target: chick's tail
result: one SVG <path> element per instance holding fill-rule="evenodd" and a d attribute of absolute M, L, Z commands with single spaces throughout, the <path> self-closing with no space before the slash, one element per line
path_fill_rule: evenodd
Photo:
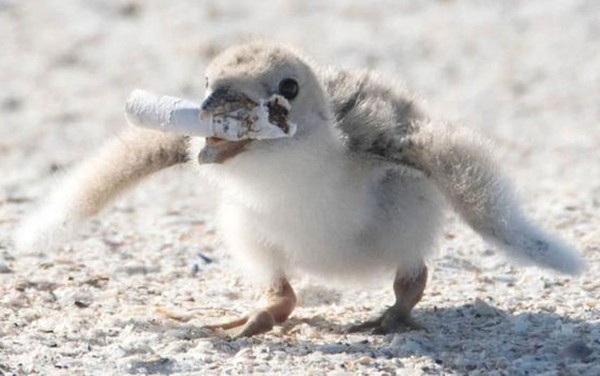
<path fill-rule="evenodd" d="M 98 152 L 77 166 L 62 179 L 56 185 L 40 208 L 26 219 L 16 231 L 14 242 L 17 249 L 39 251 L 59 244 L 81 220 L 95 215 L 116 196 L 134 185 L 145 177 L 165 168 L 187 161 L 187 138 L 158 132 L 133 128 L 129 128 L 119 136 L 103 145 Z"/>

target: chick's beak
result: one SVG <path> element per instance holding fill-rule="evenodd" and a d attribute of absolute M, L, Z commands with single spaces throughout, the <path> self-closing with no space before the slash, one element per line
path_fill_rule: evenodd
<path fill-rule="evenodd" d="M 209 115 L 223 115 L 242 108 L 252 108 L 259 104 L 248 97 L 248 96 L 227 86 L 223 86 L 216 89 L 207 96 L 201 107 L 203 112 Z M 206 139 L 206 145 L 200 152 L 198 159 L 199 164 L 216 163 L 220 164 L 242 152 L 245 148 L 252 140 L 248 139 L 237 141 L 231 141 L 216 137 L 210 137 Z"/>
<path fill-rule="evenodd" d="M 227 86 L 223 86 L 216 89 L 210 93 L 201 105 L 202 111 L 215 114 L 220 113 L 229 112 L 242 107 L 253 107 L 259 104 L 248 97 L 248 96 Z"/>

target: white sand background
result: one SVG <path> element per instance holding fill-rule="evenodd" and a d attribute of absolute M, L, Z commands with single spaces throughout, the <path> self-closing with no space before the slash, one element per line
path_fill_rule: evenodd
<path fill-rule="evenodd" d="M 288 1 L 126 1 L 0 0 L 0 374 L 78 375 L 159 374 L 265 374 L 600 375 L 600 259 L 600 2 L 595 0 L 345 1 L 292 0 Z M 203 96 L 203 68 L 219 50 L 254 36 L 297 44 L 319 63 L 374 69 L 402 78 L 436 116 L 470 125 L 494 143 L 507 174 L 514 179 L 529 215 L 576 246 L 588 261 L 588 271 L 580 278 L 566 278 L 543 270 L 513 266 L 498 251 L 489 248 L 453 216 L 430 264 L 430 280 L 424 297 L 414 317 L 429 330 L 383 336 L 342 333 L 343 325 L 373 316 L 392 301 L 391 281 L 382 281 L 369 288 L 331 286 L 325 281 L 301 277 L 293 280 L 301 302 L 289 323 L 268 334 L 238 341 L 208 336 L 198 328 L 252 310 L 256 292 L 219 244 L 214 231 L 210 191 L 191 168 L 178 168 L 156 175 L 82 227 L 72 242 L 56 252 L 15 253 L 10 238 L 17 224 L 51 188 L 60 171 L 67 170 L 124 127 L 123 105 L 128 92 L 136 88 L 198 100 Z M 186 322 L 169 319 L 154 310 L 157 305 L 195 314 Z M 215 261 L 206 265 L 197 253 L 206 254 Z"/>

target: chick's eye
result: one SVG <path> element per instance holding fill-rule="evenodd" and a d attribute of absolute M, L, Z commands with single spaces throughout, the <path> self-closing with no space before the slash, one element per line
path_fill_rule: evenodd
<path fill-rule="evenodd" d="M 279 83 L 278 93 L 282 96 L 288 100 L 292 100 L 297 96 L 299 91 L 299 87 L 297 81 L 291 78 L 286 78 Z"/>

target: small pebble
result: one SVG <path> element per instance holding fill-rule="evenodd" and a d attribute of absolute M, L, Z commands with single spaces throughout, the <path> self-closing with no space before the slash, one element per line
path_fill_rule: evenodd
<path fill-rule="evenodd" d="M 168 358 L 157 358 L 159 359 L 145 360 L 140 360 L 132 362 L 130 365 L 129 373 L 134 374 L 169 374 L 173 373 L 173 369 L 175 362 Z"/>
<path fill-rule="evenodd" d="M 12 270 L 4 260 L 0 260 L 0 273 L 12 273 Z"/>
<path fill-rule="evenodd" d="M 137 17 L 141 14 L 142 8 L 141 4 L 131 1 L 133 2 L 128 2 L 124 4 L 118 8 L 118 13 L 122 16 L 128 18 L 132 18 Z"/>
<path fill-rule="evenodd" d="M 197 255 L 203 261 L 207 264 L 210 264 L 214 262 L 214 260 L 208 256 L 200 252 L 198 252 Z"/>
<path fill-rule="evenodd" d="M 393 360 L 393 364 L 394 364 L 396 368 L 404 368 L 405 366 L 405 365 L 400 359 L 396 358 Z"/>
<path fill-rule="evenodd" d="M 14 96 L 10 96 L 2 100 L 0 104 L 0 108 L 5 111 L 8 112 L 13 112 L 17 111 L 21 109 L 23 105 L 23 100 L 18 97 Z M 0 3 L 0 7 L 1 9 L 3 4 L 1 1 Z"/>
<path fill-rule="evenodd" d="M 259 365 L 255 367 L 254 368 L 254 372 L 259 373 L 268 373 L 272 370 L 266 365 Z"/>
<path fill-rule="evenodd" d="M 492 306 L 482 300 L 478 298 L 477 298 L 474 303 L 474 309 L 475 313 L 483 317 L 489 317 L 496 316 L 498 315 L 498 311 Z"/>
<path fill-rule="evenodd" d="M 324 354 L 333 354 L 342 353 L 346 351 L 348 347 L 344 344 L 338 344 L 326 344 L 318 347 L 317 351 L 321 351 Z"/>
<path fill-rule="evenodd" d="M 239 359 L 240 358 L 248 358 L 252 357 L 252 348 L 248 347 L 244 348 L 243 348 L 236 353 L 234 357 Z"/>
<path fill-rule="evenodd" d="M 529 320 L 526 316 L 520 316 L 513 319 L 513 329 L 515 333 L 520 334 L 526 334 L 529 332 L 531 324 Z"/>
<path fill-rule="evenodd" d="M 368 356 L 362 356 L 358 361 L 359 364 L 364 365 L 371 365 L 373 362 L 373 358 L 372 358 Z"/>
<path fill-rule="evenodd" d="M 90 306 L 92 302 L 80 300 L 75 300 L 74 303 L 75 306 L 79 308 L 86 308 Z"/>
<path fill-rule="evenodd" d="M 572 358 L 580 360 L 584 360 L 592 354 L 593 350 L 589 347 L 587 345 L 583 340 L 576 340 L 565 347 L 562 352 L 563 356 Z"/>

